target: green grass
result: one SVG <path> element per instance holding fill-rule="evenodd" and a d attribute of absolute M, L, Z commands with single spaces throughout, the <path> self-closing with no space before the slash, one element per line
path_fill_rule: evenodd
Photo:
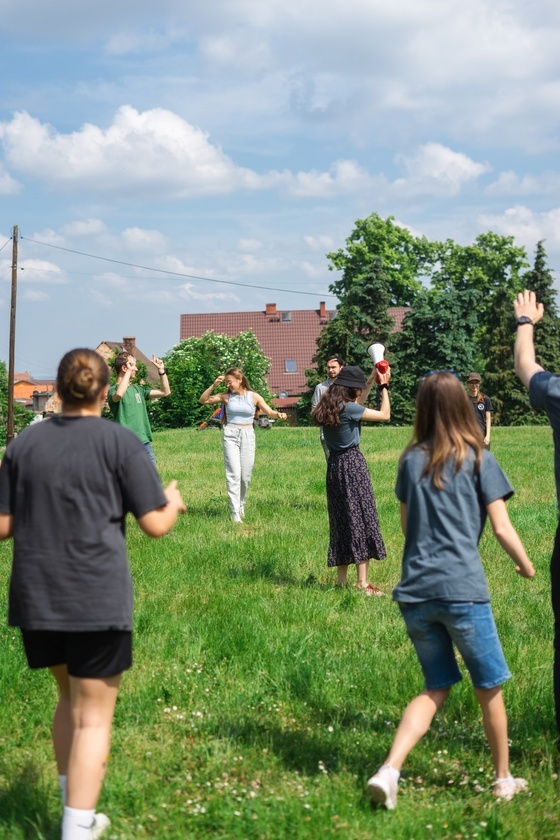
<path fill-rule="evenodd" d="M 507 507 L 538 571 L 534 581 L 521 580 L 488 529 L 480 542 L 499 631 L 513 677 L 504 690 L 510 728 L 512 769 L 530 781 L 531 793 L 497 806 L 489 791 L 493 768 L 469 679 L 457 686 L 428 734 L 406 763 L 396 812 L 372 811 L 364 794 L 365 782 L 384 757 L 406 702 L 422 688 L 421 674 L 397 608 L 390 598 L 367 598 L 355 591 L 334 589 L 335 572 L 326 568 L 328 528 L 324 482 L 325 462 L 316 429 L 277 428 L 257 431 L 257 456 L 244 527 L 229 522 L 219 432 L 186 430 L 158 433 L 154 446 L 163 480 L 178 478 L 188 509 L 169 537 L 149 541 L 131 521 L 128 538 L 136 591 L 134 668 L 125 675 L 116 713 L 111 760 L 99 807 L 112 817 L 112 838 L 314 838 L 540 838 L 560 838 L 560 823 L 552 696 L 552 632 L 548 564 L 557 519 L 551 432 L 546 427 L 493 430 L 493 449 L 517 491 Z M 17 630 L 0 627 L 0 838 L 58 838 L 60 809 L 49 731 L 55 691 L 49 675 L 27 670 Z M 399 579 L 402 544 L 394 485 L 398 458 L 411 430 L 373 427 L 363 430 L 362 447 L 370 467 L 389 558 L 371 565 L 370 579 L 388 594 Z M 6 593 L 11 546 L 0 547 L 0 576 Z"/>

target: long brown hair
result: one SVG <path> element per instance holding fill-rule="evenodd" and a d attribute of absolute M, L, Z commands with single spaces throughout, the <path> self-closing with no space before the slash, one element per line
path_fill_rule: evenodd
<path fill-rule="evenodd" d="M 340 414 L 344 409 L 347 403 L 354 401 L 357 395 L 357 389 L 332 383 L 323 395 L 319 403 L 312 411 L 312 418 L 315 423 L 322 426 L 341 426 Z"/>
<path fill-rule="evenodd" d="M 224 375 L 225 377 L 232 376 L 237 379 L 241 381 L 242 388 L 248 391 L 252 390 L 250 385 L 244 373 L 239 367 L 234 367 L 227 370 Z"/>
<path fill-rule="evenodd" d="M 432 474 L 435 488 L 444 489 L 442 474 L 447 462 L 454 461 L 456 473 L 461 469 L 469 448 L 473 450 L 475 457 L 475 474 L 479 471 L 482 457 L 483 443 L 481 430 L 473 414 L 469 399 L 460 381 L 453 373 L 445 371 L 432 374 L 422 379 L 418 391 L 413 436 L 402 457 L 413 447 L 419 447 L 426 451 L 426 461 L 422 475 Z"/>

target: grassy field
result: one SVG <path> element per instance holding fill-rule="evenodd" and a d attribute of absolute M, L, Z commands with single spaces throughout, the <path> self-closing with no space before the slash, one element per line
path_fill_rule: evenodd
<path fill-rule="evenodd" d="M 423 687 L 420 671 L 390 590 L 399 579 L 402 544 L 394 485 L 397 461 L 411 430 L 375 427 L 363 431 L 362 446 L 370 467 L 389 558 L 371 566 L 370 577 L 389 597 L 369 599 L 356 590 L 335 590 L 335 571 L 326 569 L 328 533 L 325 492 L 325 462 L 316 429 L 275 428 L 257 431 L 257 457 L 244 526 L 229 522 L 219 432 L 187 430 L 158 433 L 154 446 L 163 480 L 178 478 L 188 509 L 169 537 L 149 541 L 131 521 L 128 538 L 136 592 L 134 668 L 125 675 L 117 709 L 109 770 L 98 808 L 112 817 L 111 838 L 312 838 L 540 838 L 560 838 L 559 783 L 552 701 L 552 624 L 547 567 L 557 520 L 549 428 L 493 429 L 493 449 L 517 491 L 507 507 L 538 571 L 534 581 L 521 580 L 488 529 L 480 542 L 498 627 L 513 679 L 504 688 L 510 728 L 512 770 L 530 780 L 531 792 L 497 805 L 491 796 L 492 766 L 470 680 L 457 685 L 433 728 L 406 763 L 396 812 L 371 811 L 364 783 L 384 757 L 406 702 Z M 48 675 L 27 670 L 19 636 L 3 622 L 0 628 L 0 838 L 58 838 L 61 807 L 48 729 L 56 692 Z M 0 578 L 6 594 L 11 546 L 0 547 Z"/>

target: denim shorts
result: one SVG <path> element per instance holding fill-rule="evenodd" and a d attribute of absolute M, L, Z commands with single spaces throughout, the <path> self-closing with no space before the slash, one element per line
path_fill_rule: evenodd
<path fill-rule="evenodd" d="M 499 686 L 511 677 L 505 660 L 489 603 L 432 600 L 418 603 L 399 603 L 409 636 L 415 648 L 424 675 L 426 688 L 432 690 L 446 689 L 463 678 L 458 666 L 453 645 L 458 649 L 469 672 L 475 688 L 488 689 Z"/>

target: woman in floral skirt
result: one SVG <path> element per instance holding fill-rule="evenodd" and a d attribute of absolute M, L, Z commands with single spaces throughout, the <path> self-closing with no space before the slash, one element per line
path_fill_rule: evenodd
<path fill-rule="evenodd" d="M 337 568 L 339 586 L 347 586 L 348 565 L 356 564 L 358 585 L 367 595 L 382 595 L 381 591 L 368 582 L 369 559 L 385 559 L 386 553 L 379 525 L 373 489 L 366 461 L 359 448 L 361 421 L 380 422 L 390 419 L 390 405 L 388 393 L 390 370 L 386 374 L 374 373 L 381 395 L 380 410 L 368 409 L 357 402 L 366 387 L 366 379 L 362 369 L 352 366 L 345 366 L 312 413 L 314 421 L 323 427 L 325 442 L 329 450 L 326 481 L 330 534 L 327 566 Z"/>

